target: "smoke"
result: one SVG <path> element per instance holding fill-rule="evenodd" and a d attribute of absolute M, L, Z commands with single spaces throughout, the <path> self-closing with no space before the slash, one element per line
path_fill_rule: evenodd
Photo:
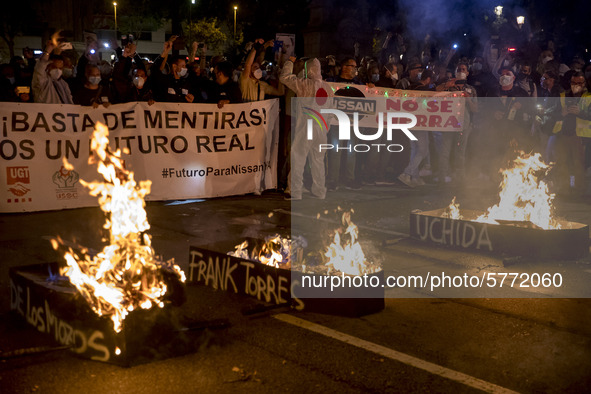
<path fill-rule="evenodd" d="M 465 33 L 472 36 L 472 40 L 476 40 L 482 44 L 484 40 L 488 39 L 484 24 L 484 16 L 487 11 L 492 12 L 499 0 L 481 0 L 477 2 L 464 0 L 457 1 L 439 0 L 426 0 L 419 2 L 415 0 L 399 0 L 399 8 L 401 13 L 405 15 L 407 34 L 415 39 L 422 39 L 428 34 L 437 37 L 444 37 L 450 40 L 462 39 Z"/>
<path fill-rule="evenodd" d="M 434 34 L 439 33 L 444 33 L 461 21 L 462 15 L 451 12 L 454 7 L 454 2 L 450 2 L 445 0 L 426 0 L 419 2 L 415 0 L 400 0 L 399 4 L 400 10 L 406 16 L 408 32 L 416 38 L 424 37 L 428 33 Z"/>

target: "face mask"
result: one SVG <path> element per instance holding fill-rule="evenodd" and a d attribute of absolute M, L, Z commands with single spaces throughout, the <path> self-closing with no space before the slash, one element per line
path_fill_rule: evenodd
<path fill-rule="evenodd" d="M 503 75 L 505 76 L 501 76 L 499 81 L 502 87 L 503 86 L 508 86 L 512 84 L 513 80 L 513 78 L 512 77 L 508 75 Z"/>
<path fill-rule="evenodd" d="M 466 80 L 467 78 L 467 74 L 463 72 L 458 72 L 460 73 L 456 73 L 456 78 L 459 80 Z"/>
<path fill-rule="evenodd" d="M 392 74 L 391 78 L 394 80 L 398 80 L 398 75 L 399 74 L 395 73 L 393 74 Z"/>
<path fill-rule="evenodd" d="M 50 75 L 53 80 L 57 80 L 61 77 L 62 73 L 62 70 L 60 69 L 55 68 L 50 71 Z"/>
<path fill-rule="evenodd" d="M 101 79 L 101 77 L 99 76 L 90 76 L 88 79 L 89 83 L 93 85 L 98 85 L 100 83 Z"/>
<path fill-rule="evenodd" d="M 545 64 L 548 62 L 553 60 L 553 57 L 547 56 L 548 57 L 544 57 L 542 60 L 542 63 Z"/>
<path fill-rule="evenodd" d="M 422 74 L 422 72 L 419 72 L 417 75 L 417 80 L 421 80 Z"/>
<path fill-rule="evenodd" d="M 16 81 L 14 77 L 9 77 L 6 79 L 8 79 L 11 85 L 13 85 L 15 82 Z"/>
<path fill-rule="evenodd" d="M 573 94 L 578 94 L 582 92 L 583 91 L 583 87 L 578 85 L 571 85 L 571 90 Z"/>
<path fill-rule="evenodd" d="M 262 70 L 260 69 L 258 69 L 254 71 L 253 74 L 254 77 L 259 80 L 262 78 L 263 74 Z"/>
<path fill-rule="evenodd" d="M 373 83 L 374 83 L 378 82 L 380 78 L 379 74 L 372 74 L 371 79 Z"/>
<path fill-rule="evenodd" d="M 482 66 L 483 67 L 481 63 L 473 63 L 472 68 L 473 70 L 478 71 L 482 70 Z"/>
<path fill-rule="evenodd" d="M 64 78 L 68 78 L 72 77 L 73 73 L 73 69 L 69 68 L 65 68 L 62 70 L 62 74 Z"/>
<path fill-rule="evenodd" d="M 145 81 L 143 78 L 139 77 L 134 77 L 133 79 L 133 83 L 138 89 L 142 89 L 143 85 L 144 85 Z"/>
<path fill-rule="evenodd" d="M 180 69 L 179 74 L 180 77 L 184 77 L 187 73 L 187 68 L 184 68 L 184 67 Z"/>

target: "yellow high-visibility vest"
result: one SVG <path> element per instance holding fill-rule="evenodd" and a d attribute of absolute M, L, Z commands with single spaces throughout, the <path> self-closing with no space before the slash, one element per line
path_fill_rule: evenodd
<path fill-rule="evenodd" d="M 577 117 L 576 120 L 576 135 L 580 137 L 587 137 L 591 138 L 591 120 L 587 120 Z M 591 103 L 591 93 L 585 92 L 581 97 L 578 104 L 581 112 L 587 111 Z M 563 124 L 563 120 L 556 122 L 553 129 L 553 133 L 557 133 L 561 131 Z M 566 99 L 565 92 L 560 94 L 560 98 L 562 109 L 566 109 Z"/>

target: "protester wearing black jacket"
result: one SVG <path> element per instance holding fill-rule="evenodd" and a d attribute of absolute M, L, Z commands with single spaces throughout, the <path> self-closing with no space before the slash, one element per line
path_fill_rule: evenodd
<path fill-rule="evenodd" d="M 184 103 L 192 103 L 195 97 L 190 92 L 190 85 L 187 78 L 186 57 L 178 55 L 173 56 L 170 66 L 170 70 L 166 75 L 164 72 L 169 53 L 173 45 L 173 41 L 169 40 L 164 44 L 164 48 L 162 53 L 156 60 L 151 68 L 151 77 L 153 80 L 153 90 L 156 101 Z"/>
<path fill-rule="evenodd" d="M 232 103 L 242 103 L 242 94 L 238 83 L 233 81 L 231 78 L 233 71 L 232 64 L 226 61 L 223 61 L 216 64 L 214 71 L 216 82 L 212 89 L 212 95 L 209 102 L 218 104 L 218 108 L 222 108 L 225 104 Z"/>

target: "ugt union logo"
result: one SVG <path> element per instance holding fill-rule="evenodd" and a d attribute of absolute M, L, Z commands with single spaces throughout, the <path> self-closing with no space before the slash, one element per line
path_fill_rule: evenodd
<path fill-rule="evenodd" d="M 7 199 L 8 203 L 15 202 L 20 202 L 31 201 L 31 198 L 20 198 L 27 194 L 30 190 L 26 185 L 30 185 L 30 175 L 29 168 L 25 166 L 20 166 L 16 167 L 7 167 L 7 181 L 8 191 L 13 195 L 18 197 L 13 199 L 11 198 Z"/>

